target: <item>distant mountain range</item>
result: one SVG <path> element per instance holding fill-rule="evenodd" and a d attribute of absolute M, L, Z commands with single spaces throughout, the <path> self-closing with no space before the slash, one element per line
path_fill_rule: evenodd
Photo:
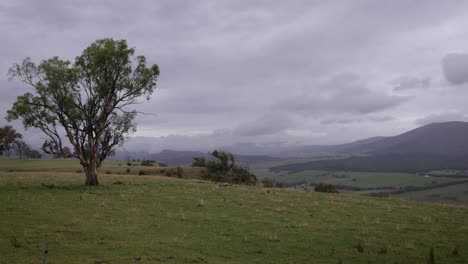
<path fill-rule="evenodd" d="M 399 135 L 390 137 L 374 137 L 340 145 L 335 145 L 288 147 L 279 145 L 264 147 L 249 143 L 241 143 L 223 147 L 219 149 L 234 153 L 238 162 L 249 163 L 275 161 L 300 157 L 311 157 L 332 154 L 345 154 L 352 157 L 344 159 L 327 160 L 273 167 L 274 170 L 286 170 L 293 171 L 311 169 L 349 170 L 380 171 L 423 171 L 431 169 L 450 168 L 468 168 L 468 122 L 446 122 L 444 123 L 435 123 L 420 127 Z M 190 164 L 195 156 L 203 156 L 210 159 L 209 153 L 197 151 L 186 151 L 164 150 L 158 153 L 118 151 L 112 159 L 125 160 L 144 159 L 153 160 L 171 165 L 177 165 Z"/>
<path fill-rule="evenodd" d="M 192 163 L 195 157 L 204 157 L 208 160 L 212 158 L 210 153 L 206 153 L 195 151 L 184 151 L 168 150 L 164 150 L 158 153 L 138 152 L 132 152 L 118 151 L 115 156 L 112 157 L 112 159 L 117 160 L 151 160 L 167 164 L 168 165 L 186 165 Z M 246 163 L 246 164 L 259 162 L 274 161 L 280 160 L 280 158 L 260 155 L 235 155 L 236 162 Z"/>
<path fill-rule="evenodd" d="M 445 123 L 435 123 L 427 125 L 393 137 L 376 137 L 347 144 L 326 147 L 322 147 L 320 151 L 324 152 L 366 155 L 364 156 L 356 156 L 344 159 L 316 161 L 312 162 L 292 164 L 271 168 L 275 170 L 298 171 L 313 169 L 339 170 L 382 171 L 405 171 L 412 172 L 425 171 L 437 169 L 468 169 L 468 122 L 447 122 Z M 315 150 L 313 147 L 304 149 L 311 153 Z"/>

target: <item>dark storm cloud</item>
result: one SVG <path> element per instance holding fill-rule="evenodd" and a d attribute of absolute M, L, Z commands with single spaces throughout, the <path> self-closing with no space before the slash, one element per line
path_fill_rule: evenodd
<path fill-rule="evenodd" d="M 468 82 L 468 54 L 462 53 L 454 53 L 445 55 L 442 61 L 442 64 L 444 75 L 448 82 L 455 85 L 462 84 Z"/>

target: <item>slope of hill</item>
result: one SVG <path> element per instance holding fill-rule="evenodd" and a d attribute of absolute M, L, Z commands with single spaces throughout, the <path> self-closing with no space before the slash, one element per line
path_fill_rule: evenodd
<path fill-rule="evenodd" d="M 416 153 L 449 156 L 459 156 L 468 155 L 468 122 L 446 122 L 444 123 L 435 123 L 420 127 L 399 135 L 391 137 L 383 138 L 374 142 L 364 144 L 350 148 L 348 151 L 368 152 L 379 155 L 390 154 L 412 154 Z"/>
<path fill-rule="evenodd" d="M 468 246 L 466 220 L 468 213 L 466 208 L 337 194 L 327 194 L 255 187 L 236 186 L 222 187 L 214 183 L 174 179 L 164 177 L 106 174 L 101 177 L 102 186 L 90 188 L 82 186 L 83 173 L 47 171 L 36 163 L 40 172 L 16 172 L 0 171 L 0 201 L 7 201 L 0 206 L 0 237 L 1 263 L 38 263 L 44 242 L 48 242 L 49 252 L 46 263 L 266 263 L 424 263 L 432 247 L 436 263 L 468 263 Z"/>
<path fill-rule="evenodd" d="M 413 173 L 426 172 L 433 170 L 442 170 L 449 169 L 464 170 L 468 169 L 468 155 L 464 156 L 449 156 L 439 155 L 417 154 L 388 154 L 384 155 L 379 155 L 360 157 L 351 157 L 343 159 L 332 159 L 307 162 L 295 163 L 271 167 L 270 170 L 277 172 L 283 171 L 294 172 L 298 172 L 308 170 L 345 171 L 385 172 L 409 172 Z"/>
<path fill-rule="evenodd" d="M 447 122 L 445 123 L 436 123 L 417 128 L 397 136 L 382 138 L 373 138 L 348 144 L 333 147 L 329 149 L 340 153 L 366 153 L 370 156 L 360 157 L 352 157 L 343 159 L 325 160 L 291 164 L 272 167 L 272 171 L 298 171 L 318 169 L 323 170 L 379 171 L 398 172 L 422 172 L 440 169 L 468 169 L 468 122 Z"/>

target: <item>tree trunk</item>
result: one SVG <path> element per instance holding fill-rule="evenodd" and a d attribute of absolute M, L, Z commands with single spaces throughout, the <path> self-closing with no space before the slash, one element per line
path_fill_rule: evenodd
<path fill-rule="evenodd" d="M 97 171 L 87 171 L 86 174 L 86 180 L 85 185 L 99 185 L 98 178 L 98 176 Z"/>
<path fill-rule="evenodd" d="M 95 160 L 91 160 L 88 164 L 86 168 L 85 166 L 86 180 L 85 185 L 99 185 L 98 178 L 97 167 L 97 163 Z"/>

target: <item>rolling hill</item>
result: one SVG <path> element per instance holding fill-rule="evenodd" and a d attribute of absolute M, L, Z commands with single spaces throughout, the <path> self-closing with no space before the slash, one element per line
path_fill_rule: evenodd
<path fill-rule="evenodd" d="M 435 123 L 424 126 L 393 137 L 380 137 L 367 139 L 344 145 L 332 146 L 327 150 L 331 152 L 353 154 L 365 154 L 368 156 L 357 156 L 343 159 L 329 160 L 324 160 L 301 163 L 297 163 L 273 167 L 272 171 L 299 171 L 315 169 L 328 170 L 380 171 L 413 172 L 421 172 L 438 169 L 468 169 L 468 122 L 447 122 L 445 123 Z"/>
<path fill-rule="evenodd" d="M 349 152 L 366 152 L 377 155 L 396 154 L 412 154 L 417 153 L 429 155 L 458 156 L 468 155 L 468 122 L 447 122 L 445 123 L 435 123 L 420 127 L 402 134 L 396 136 L 379 138 L 370 142 L 366 142 L 363 144 L 353 144 L 347 147 L 343 146 L 342 150 Z"/>

